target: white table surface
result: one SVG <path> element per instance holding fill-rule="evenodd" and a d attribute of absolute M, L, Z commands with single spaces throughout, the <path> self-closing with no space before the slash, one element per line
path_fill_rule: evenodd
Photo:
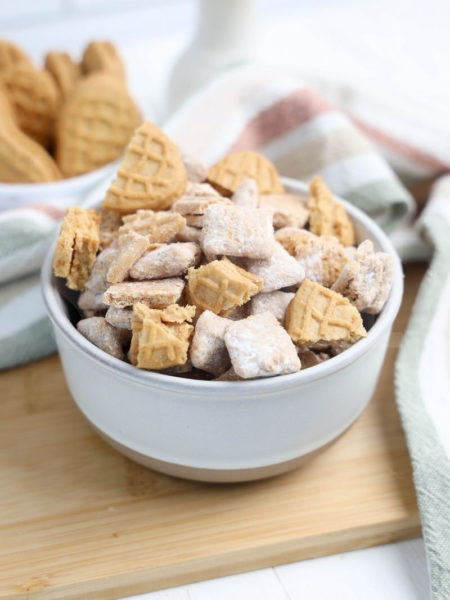
<path fill-rule="evenodd" d="M 450 49 L 449 35 L 437 35 L 437 29 L 449 21 L 442 16 L 448 13 L 448 3 L 443 1 L 401 0 L 396 4 L 395 28 L 391 11 L 392 4 L 386 0 L 340 0 L 319 0 L 315 2 L 283 0 L 278 3 L 260 0 L 259 7 L 261 29 L 259 51 L 269 61 L 294 65 L 297 70 L 325 78 L 332 68 L 333 77 L 345 81 L 357 81 L 369 91 L 380 92 L 376 77 L 385 72 L 391 91 L 409 95 L 410 99 L 418 82 L 412 64 L 420 68 L 422 90 L 427 81 L 440 86 L 438 108 L 431 113 L 425 107 L 432 97 L 420 96 L 423 106 L 417 106 L 417 114 L 422 114 L 422 126 L 432 129 L 436 119 L 450 127 L 450 119 L 442 121 L 440 113 L 449 107 L 448 78 L 438 77 L 438 63 L 432 58 Z M 20 42 L 37 59 L 49 48 L 60 48 L 78 53 L 85 43 L 92 38 L 111 38 L 118 43 L 128 65 L 130 86 L 148 117 L 158 120 L 163 113 L 164 91 L 168 75 L 175 60 L 192 36 L 195 19 L 195 6 L 192 0 L 175 0 L 171 2 L 129 2 L 127 8 L 118 0 L 108 3 L 96 0 L 91 3 L 80 0 L 47 0 L 40 4 L 50 12 L 58 5 L 66 10 L 45 19 L 27 16 L 25 0 L 17 4 L 25 16 L 7 21 L 0 6 L 0 35 Z M 141 600 L 288 600 L 341 600 L 424 600 L 430 596 L 423 540 L 415 539 L 368 549 L 355 551 L 183 586 L 132 597 Z M 411 43 L 421 31 L 420 48 Z M 427 35 L 434 36 L 434 44 L 427 45 Z M 405 69 L 405 60 L 412 70 L 410 77 Z M 434 23 L 431 29 L 422 24 L 427 20 Z M 404 60 L 401 72 L 396 64 L 397 60 Z M 403 46 L 395 49 L 398 39 L 403 39 Z M 398 32 L 400 27 L 401 35 L 391 36 L 392 31 Z M 310 50 L 318 44 L 316 53 Z M 440 19 L 432 17 L 439 13 Z"/>

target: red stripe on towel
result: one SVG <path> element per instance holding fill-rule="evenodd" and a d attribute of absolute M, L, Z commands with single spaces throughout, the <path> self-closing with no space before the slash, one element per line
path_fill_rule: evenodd
<path fill-rule="evenodd" d="M 442 162 L 430 155 L 381 131 L 373 126 L 361 121 L 353 119 L 357 126 L 378 143 L 411 160 L 416 163 L 429 167 L 439 172 L 446 172 L 450 170 L 450 165 Z"/>
<path fill-rule="evenodd" d="M 30 209 L 34 211 L 43 213 L 55 220 L 60 220 L 64 215 L 67 209 L 61 209 L 57 207 L 51 205 L 35 204 L 25 206 L 21 207 L 15 210 L 26 210 Z"/>
<path fill-rule="evenodd" d="M 291 93 L 268 108 L 262 111 L 247 123 L 237 139 L 225 154 L 242 150 L 256 150 L 275 139 L 292 130 L 320 114 L 334 110 L 334 107 L 314 92 L 308 89 L 302 88 Z"/>

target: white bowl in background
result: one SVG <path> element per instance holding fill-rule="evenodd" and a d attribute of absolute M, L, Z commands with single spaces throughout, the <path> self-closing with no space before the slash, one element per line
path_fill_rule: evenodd
<path fill-rule="evenodd" d="M 13 209 L 43 203 L 48 206 L 54 206 L 62 209 L 82 202 L 87 194 L 110 175 L 112 179 L 121 160 L 117 160 L 85 174 L 50 182 L 38 183 L 0 183 L 0 211 Z"/>
<path fill-rule="evenodd" d="M 138 369 L 105 353 L 82 336 L 69 320 L 67 306 L 59 291 L 64 284 L 52 275 L 53 245 L 46 258 L 42 272 L 42 286 L 44 299 L 53 327 L 63 367 L 72 396 L 82 412 L 104 439 L 129 458 L 156 470 L 176 476 L 204 481 L 221 482 L 245 481 L 274 475 L 293 468 L 307 455 L 326 445 L 346 430 L 364 409 L 373 394 L 384 358 L 393 322 L 399 309 L 403 291 L 403 276 L 400 261 L 390 241 L 376 223 L 353 205 L 342 201 L 354 223 L 358 242 L 369 237 L 374 243 L 376 248 L 389 253 L 394 258 L 394 282 L 388 301 L 365 338 L 337 356 L 325 362 L 294 374 L 248 381 L 226 382 L 191 380 Z M 306 184 L 290 179 L 283 179 L 288 192 L 304 194 L 308 191 Z"/>

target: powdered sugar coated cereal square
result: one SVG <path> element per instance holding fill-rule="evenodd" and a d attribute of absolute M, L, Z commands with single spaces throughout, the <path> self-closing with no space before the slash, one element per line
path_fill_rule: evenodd
<path fill-rule="evenodd" d="M 233 368 L 240 377 L 247 379 L 293 373 L 300 370 L 301 364 L 295 347 L 286 331 L 271 313 L 261 313 L 233 323 L 226 329 L 224 337 L 226 346 L 228 350 Z"/>

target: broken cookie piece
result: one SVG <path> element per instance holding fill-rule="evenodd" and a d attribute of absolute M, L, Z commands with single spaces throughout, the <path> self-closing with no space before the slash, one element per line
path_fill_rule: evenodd
<path fill-rule="evenodd" d="M 286 329 L 294 342 L 300 345 L 310 345 L 322 341 L 330 342 L 337 341 L 348 341 L 352 343 L 367 335 L 362 322 L 361 316 L 356 308 L 343 296 L 319 284 L 306 279 L 301 285 L 287 308 L 285 322 Z"/>
<path fill-rule="evenodd" d="M 260 277 L 254 275 L 235 265 L 224 257 L 222 260 L 215 260 L 196 269 L 190 268 L 187 276 L 189 297 L 196 306 L 204 310 L 210 310 L 215 313 L 226 317 L 233 309 L 246 303 L 250 298 L 261 290 L 264 280 Z"/>
<path fill-rule="evenodd" d="M 100 216 L 99 212 L 91 209 L 85 210 L 80 207 L 72 207 L 67 209 L 62 223 L 59 237 L 56 245 L 53 266 L 54 275 L 66 278 L 66 286 L 74 290 L 83 290 L 86 283 L 90 276 L 99 245 L 99 236 Z"/>
<path fill-rule="evenodd" d="M 310 197 L 308 203 L 308 207 L 310 214 L 309 222 L 311 232 L 319 235 L 325 235 L 334 236 L 345 246 L 352 246 L 355 242 L 355 237 L 353 225 L 342 205 L 334 200 L 332 193 L 328 188 L 320 177 L 315 177 L 310 184 Z"/>
<path fill-rule="evenodd" d="M 195 307 L 189 307 L 193 310 L 183 314 L 170 306 L 167 314 L 164 310 L 154 310 L 141 303 L 136 303 L 133 308 L 132 327 L 133 333 L 130 350 L 130 360 L 136 367 L 144 369 L 161 370 L 185 364 L 187 360 L 188 347 L 193 328 L 183 317 L 191 318 L 195 311 Z M 183 309 L 179 305 L 176 309 Z"/>

